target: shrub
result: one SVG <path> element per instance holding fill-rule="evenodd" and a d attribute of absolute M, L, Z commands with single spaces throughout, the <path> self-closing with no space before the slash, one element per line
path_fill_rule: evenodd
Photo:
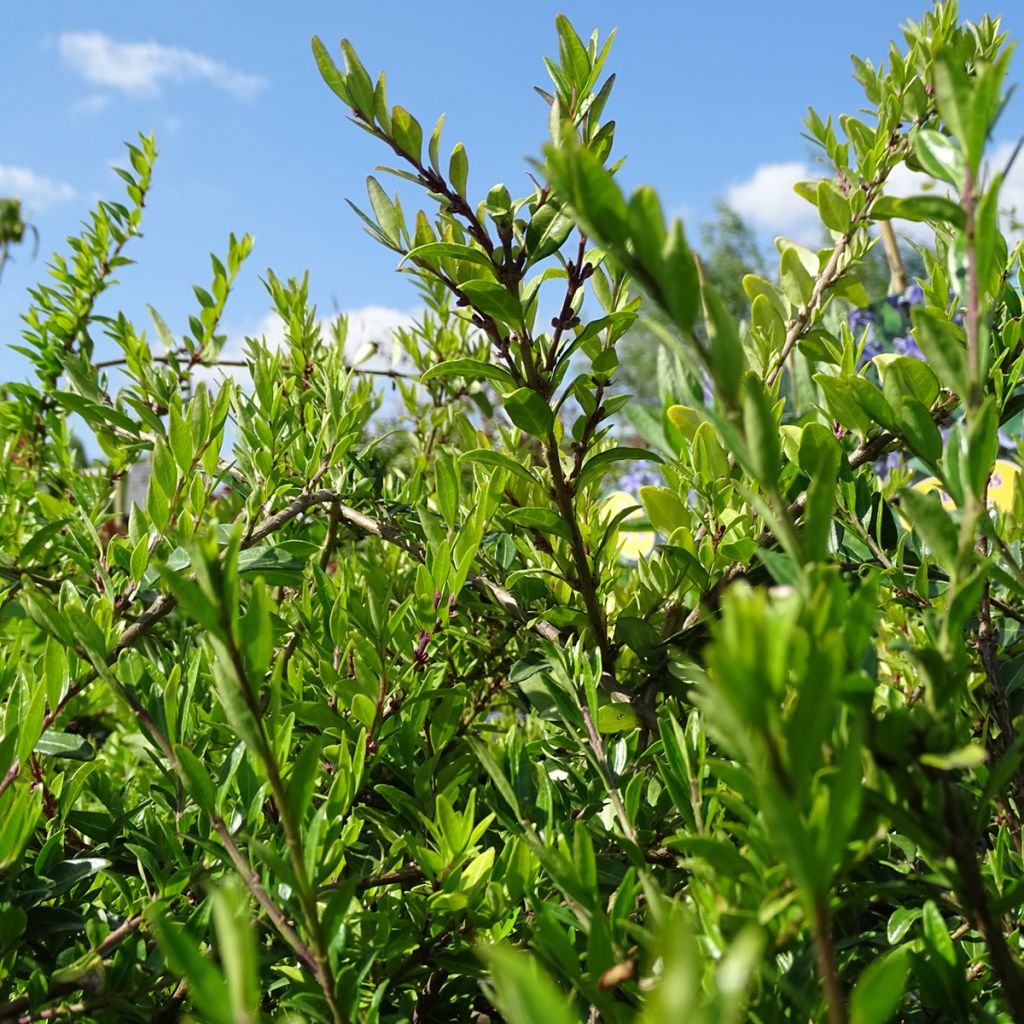
<path fill-rule="evenodd" d="M 406 201 L 369 178 L 365 227 L 416 280 L 424 313 L 396 336 L 398 362 L 350 364 L 343 323 L 318 320 L 303 280 L 265 278 L 285 343 L 248 340 L 245 385 L 217 375 L 224 302 L 252 242 L 232 237 L 182 336 L 153 314 L 158 347 L 124 317 L 95 312 L 139 227 L 156 148 L 150 137 L 131 147 L 125 202 L 104 202 L 31 298 L 22 350 L 34 361 L 35 383 L 9 385 L 2 407 L 0 868 L 0 1020 L 409 1021 L 843 1021 L 1024 1020 L 1020 951 L 1022 767 L 1023 496 L 1015 460 L 996 461 L 1024 406 L 1019 254 L 999 232 L 1000 169 L 984 162 L 985 145 L 1004 103 L 1009 50 L 997 21 L 963 25 L 947 1 L 907 27 L 882 67 L 854 59 L 868 114 L 806 120 L 827 175 L 797 188 L 819 210 L 826 242 L 817 252 L 780 240 L 778 283 L 748 275 L 749 322 L 737 323 L 650 187 L 625 197 L 615 180 L 607 40 L 583 40 L 559 17 L 557 61 L 548 61 L 551 142 L 536 166 L 537 190 L 519 199 L 497 184 L 477 203 L 461 144 L 442 159 L 440 123 L 428 136 L 342 42 L 343 69 L 313 40 L 319 70 L 359 125 L 392 151 Z M 878 223 L 894 218 L 924 222 L 934 233 L 911 322 L 919 352 L 866 354 L 846 315 L 870 300 L 858 278 Z M 646 310 L 659 343 L 660 407 L 633 407 L 617 387 L 617 345 Z M 629 504 L 607 498 L 612 477 L 641 463 L 658 474 Z M 935 186 L 911 199 L 886 194 L 888 176 L 905 163 Z M 652 553 L 631 564 L 622 545 L 638 529 L 658 536 Z M 622 446 L 612 425 L 629 414 L 648 447 Z M 145 498 L 125 509 L 125 480 L 149 466 Z M 71 424 L 102 454 L 85 466 Z M 102 331 L 118 357 L 97 361 L 93 341 Z M 384 389 L 394 428 L 379 429 Z"/>

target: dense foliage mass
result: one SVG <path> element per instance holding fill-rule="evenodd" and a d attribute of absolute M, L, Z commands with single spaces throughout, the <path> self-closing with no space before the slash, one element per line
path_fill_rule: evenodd
<path fill-rule="evenodd" d="M 183 335 L 153 313 L 154 337 L 97 307 L 139 229 L 156 148 L 149 137 L 131 148 L 125 201 L 102 203 L 30 299 L 23 344 L 35 381 L 8 385 L 0 411 L 0 696 L 0 1020 L 421 1022 L 912 1021 L 1024 1021 L 1021 955 L 1024 649 L 1024 499 L 1015 426 L 1024 403 L 1020 252 L 1000 234 L 1001 168 L 986 162 L 985 148 L 1004 103 L 1009 51 L 997 21 L 959 24 L 955 3 L 939 2 L 878 65 L 854 60 L 868 113 L 806 123 L 826 166 L 822 179 L 797 186 L 822 217 L 822 249 L 778 241 L 778 277 L 746 275 L 742 320 L 705 276 L 679 222 L 666 224 L 653 189 L 624 196 L 616 183 L 605 40 L 582 41 L 561 17 L 548 101 L 551 138 L 528 196 L 470 188 L 468 154 L 387 101 L 345 40 L 343 70 L 314 39 L 318 69 L 358 125 L 391 151 L 404 202 L 371 176 L 363 221 L 418 286 L 424 313 L 397 336 L 391 365 L 346 354 L 345 323 L 319 320 L 303 280 L 265 277 L 285 343 L 249 339 L 243 377 L 218 374 L 221 313 L 251 240 L 233 237 Z M 928 229 L 916 291 L 886 303 L 863 288 L 879 225 L 897 217 Z M 658 347 L 659 404 L 632 403 L 619 387 L 618 344 L 649 313 L 648 344 Z M 920 196 L 891 197 L 886 182 L 903 163 L 923 176 Z M 617 475 L 649 471 L 633 502 L 608 494 Z"/>

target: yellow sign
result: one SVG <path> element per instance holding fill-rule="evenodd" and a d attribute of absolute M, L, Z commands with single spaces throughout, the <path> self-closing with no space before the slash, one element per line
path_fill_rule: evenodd
<path fill-rule="evenodd" d="M 627 492 L 622 490 L 613 492 L 601 504 L 602 518 L 611 519 L 626 509 L 636 505 L 634 511 L 627 515 L 618 527 L 618 535 L 616 541 L 616 550 L 619 557 L 635 562 L 650 554 L 655 545 L 655 533 L 650 530 L 629 529 L 629 521 L 644 520 L 645 514 L 638 499 Z"/>
<path fill-rule="evenodd" d="M 987 493 L 987 505 L 1004 512 L 1012 511 L 1015 488 L 1020 469 L 1017 465 L 1001 458 L 995 462 Z M 930 477 L 914 485 L 913 489 L 925 494 L 938 489 L 942 505 L 947 509 L 954 509 L 956 505 L 951 496 L 941 488 L 941 482 L 936 477 Z"/>

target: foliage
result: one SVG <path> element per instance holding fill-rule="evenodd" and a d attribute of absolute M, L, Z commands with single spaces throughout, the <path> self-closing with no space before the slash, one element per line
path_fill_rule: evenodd
<path fill-rule="evenodd" d="M 9 257 L 9 251 L 11 246 L 22 242 L 27 231 L 33 233 L 38 241 L 38 234 L 34 226 L 23 221 L 23 216 L 20 199 L 12 198 L 0 198 L 0 274 Z"/>
<path fill-rule="evenodd" d="M 424 314 L 398 335 L 400 362 L 352 364 L 342 323 L 319 320 L 303 280 L 265 279 L 286 340 L 248 339 L 246 384 L 217 375 L 223 306 L 252 241 L 232 237 L 182 335 L 153 313 L 156 345 L 128 319 L 94 312 L 139 228 L 156 147 L 147 137 L 131 148 L 125 201 L 103 203 L 31 297 L 23 346 L 37 374 L 2 403 L 0 808 L 0 1020 L 207 1021 L 742 1021 L 1024 1020 L 1021 962 L 1022 669 L 1024 491 L 999 511 L 986 502 L 1001 429 L 1022 408 L 1021 255 L 999 233 L 1000 168 L 985 167 L 983 151 L 1004 100 L 1009 50 L 997 21 L 964 26 L 948 1 L 908 26 L 881 66 L 854 60 L 870 114 L 806 121 L 832 172 L 797 189 L 818 208 L 829 241 L 817 253 L 780 239 L 778 283 L 749 274 L 743 331 L 650 187 L 625 197 L 616 182 L 606 42 L 557 21 L 559 58 L 548 61 L 551 136 L 530 195 L 469 190 L 469 156 L 387 99 L 344 40 L 342 69 L 315 39 L 318 68 L 358 125 L 393 153 L 404 201 L 371 176 L 363 223 L 419 287 Z M 867 361 L 845 314 L 869 299 L 858 276 L 880 220 L 922 220 L 935 231 L 911 325 L 925 360 L 886 351 Z M 622 446 L 608 426 L 631 399 L 619 390 L 617 345 L 641 313 L 637 289 L 664 321 L 660 406 L 635 419 L 648 447 Z M 630 510 L 608 512 L 607 479 L 642 461 L 656 464 L 661 484 L 640 489 L 641 524 L 661 538 L 651 557 L 630 565 L 617 555 Z M 884 186 L 903 162 L 936 181 L 926 196 L 894 200 Z M 382 382 L 401 406 L 398 435 L 375 431 Z M 71 421 L 86 425 L 102 457 L 84 467 L 71 446 Z M 122 516 L 125 476 L 151 468 L 146 497 Z M 873 463 L 895 452 L 902 466 L 882 481 Z M 946 498 L 914 487 L 921 474 L 935 476 Z M 100 331 L 118 357 L 96 360 Z"/>
<path fill-rule="evenodd" d="M 701 247 L 700 258 L 705 278 L 716 290 L 729 313 L 740 322 L 749 315 L 749 299 L 741 284 L 748 273 L 764 277 L 770 275 L 770 268 L 755 233 L 731 207 L 719 200 L 716 204 L 716 217 L 700 226 Z M 649 327 L 652 311 L 648 310 L 646 322 L 644 317 L 622 338 L 617 347 L 620 355 L 620 379 L 635 399 L 646 402 L 657 402 L 658 353 L 659 349 L 658 332 L 665 324 Z M 699 332 L 702 326 L 699 322 L 696 328 Z"/>

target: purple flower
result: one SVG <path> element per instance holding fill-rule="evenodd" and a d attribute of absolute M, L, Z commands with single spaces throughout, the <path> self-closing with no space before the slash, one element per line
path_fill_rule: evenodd
<path fill-rule="evenodd" d="M 910 334 L 905 337 L 894 338 L 892 343 L 894 352 L 898 354 L 912 357 L 918 359 L 924 359 L 924 356 L 916 341 Z"/>
<path fill-rule="evenodd" d="M 874 463 L 874 470 L 877 476 L 881 478 L 883 482 L 887 481 L 892 471 L 896 469 L 901 465 L 902 459 L 902 453 L 898 451 L 894 451 L 888 453 Z"/>
<path fill-rule="evenodd" d="M 874 310 L 867 308 L 852 310 L 847 317 L 849 328 L 856 333 L 864 328 L 877 322 L 877 316 Z"/>
<path fill-rule="evenodd" d="M 904 297 L 908 305 L 915 306 L 923 304 L 924 296 L 923 289 L 920 284 L 915 282 L 904 292 Z"/>
<path fill-rule="evenodd" d="M 645 468 L 636 468 L 620 477 L 617 483 L 617 489 L 636 495 L 641 487 L 648 486 L 665 487 L 665 482 L 659 473 Z"/>

